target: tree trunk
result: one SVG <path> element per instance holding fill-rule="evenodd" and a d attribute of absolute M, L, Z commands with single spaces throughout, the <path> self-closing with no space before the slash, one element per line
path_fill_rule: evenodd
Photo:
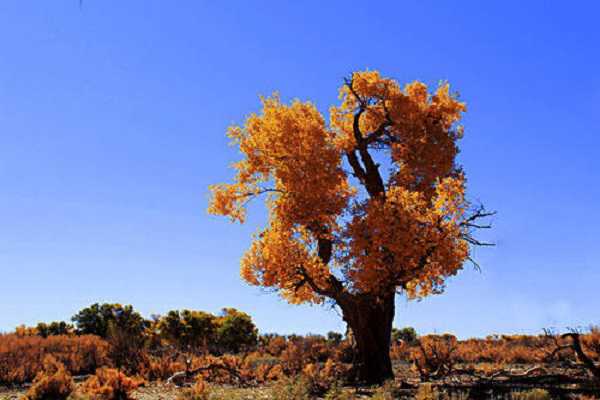
<path fill-rule="evenodd" d="M 343 313 L 344 319 L 348 324 L 354 336 L 355 346 L 354 366 L 357 380 L 362 383 L 371 384 L 379 384 L 394 377 L 390 357 L 391 329 L 395 311 L 394 292 L 382 298 L 376 299 L 369 297 L 356 296 L 340 305 Z"/>

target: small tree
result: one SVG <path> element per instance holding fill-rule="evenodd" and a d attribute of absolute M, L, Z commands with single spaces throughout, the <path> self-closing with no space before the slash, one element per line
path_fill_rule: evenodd
<path fill-rule="evenodd" d="M 327 333 L 327 339 L 329 343 L 335 346 L 339 345 L 343 339 L 343 335 L 341 333 L 333 331 L 331 331 Z"/>
<path fill-rule="evenodd" d="M 355 72 L 340 89 L 341 105 L 331 108 L 329 125 L 313 103 L 296 101 L 286 106 L 277 96 L 262 100 L 262 113 L 250 115 L 243 126 L 230 127 L 228 134 L 244 156 L 236 165 L 235 183 L 215 185 L 209 211 L 243 223 L 247 201 L 264 194 L 268 195 L 269 224 L 256 238 L 241 262 L 241 276 L 251 284 L 278 289 L 280 294 L 291 303 L 323 303 L 327 298 L 339 306 L 357 344 L 356 365 L 359 379 L 368 382 L 380 382 L 393 376 L 389 353 L 396 292 L 413 299 L 442 292 L 446 278 L 456 274 L 470 258 L 470 246 L 482 244 L 471 235 L 474 229 L 486 227 L 477 220 L 490 215 L 482 207 L 473 208 L 465 198 L 465 175 L 456 158 L 463 129 L 457 124 L 466 108 L 444 83 L 431 95 L 424 83 L 414 82 L 402 88 L 396 81 L 381 76 L 377 71 Z"/>
<path fill-rule="evenodd" d="M 418 337 L 417 333 L 415 329 L 411 327 L 405 327 L 401 329 L 392 328 L 392 341 L 397 342 L 401 341 L 410 344 L 416 344 Z"/>
<path fill-rule="evenodd" d="M 92 334 L 107 339 L 110 345 L 109 356 L 118 367 L 123 367 L 131 371 L 136 370 L 141 357 L 144 340 L 144 332 L 149 323 L 130 305 L 110 304 L 106 303 L 101 305 L 96 303 L 78 312 L 72 319 L 75 323 L 77 334 Z"/>
<path fill-rule="evenodd" d="M 258 339 L 258 331 L 251 318 L 248 314 L 237 310 L 233 308 L 223 308 L 221 316 L 218 321 L 217 336 L 219 345 L 222 350 L 226 352 L 238 353 L 240 350 L 251 348 L 257 345 Z"/>
<path fill-rule="evenodd" d="M 70 335 L 73 331 L 73 325 L 67 323 L 63 321 L 54 321 L 48 324 L 40 321 L 36 326 L 37 334 L 43 337 L 61 335 Z"/>
<path fill-rule="evenodd" d="M 159 329 L 162 336 L 170 342 L 178 347 L 182 350 L 186 349 L 195 350 L 201 347 L 207 348 L 213 347 L 216 341 L 217 319 L 214 315 L 202 311 L 182 310 L 183 311 L 172 310 L 159 320 Z"/>

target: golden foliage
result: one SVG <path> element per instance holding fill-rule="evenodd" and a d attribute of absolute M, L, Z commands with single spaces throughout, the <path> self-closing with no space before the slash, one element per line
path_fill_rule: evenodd
<path fill-rule="evenodd" d="M 44 360 L 43 366 L 43 370 L 37 374 L 30 389 L 26 393 L 24 400 L 62 400 L 67 399 L 74 389 L 74 383 L 72 377 L 67 371 L 64 365 L 56 360 L 53 356 L 47 355 Z"/>
<path fill-rule="evenodd" d="M 96 374 L 87 379 L 82 385 L 81 392 L 92 400 L 126 400 L 131 399 L 131 393 L 144 382 L 139 378 L 129 377 L 119 370 L 104 367 L 97 370 Z"/>
<path fill-rule="evenodd" d="M 176 400 L 209 400 L 211 392 L 209 387 L 202 376 L 201 376 L 196 379 L 194 384 L 191 388 L 183 390 L 178 396 Z"/>
<path fill-rule="evenodd" d="M 414 82 L 401 88 L 397 82 L 374 71 L 354 72 L 351 80 L 340 89 L 341 105 L 331 108 L 329 125 L 313 103 L 296 101 L 284 105 L 277 95 L 262 99 L 261 114 L 251 114 L 242 126 L 232 126 L 227 133 L 244 158 L 233 165 L 237 172 L 234 183 L 213 185 L 209 212 L 229 217 L 233 221 L 244 222 L 247 202 L 262 194 L 269 194 L 266 203 L 270 214 L 268 227 L 259 233 L 241 263 L 241 276 L 250 284 L 276 288 L 291 303 L 309 302 L 318 303 L 342 290 L 375 294 L 390 290 L 390 285 L 412 297 L 424 296 L 442 290 L 445 278 L 456 273 L 469 255 L 469 243 L 464 239 L 467 204 L 465 197 L 465 178 L 455 159 L 458 152 L 457 142 L 462 136 L 462 128 L 457 124 L 467 107 L 449 92 L 448 84 L 441 84 L 431 95 L 424 83 Z M 381 149 L 388 155 L 389 179 L 385 183 L 370 153 Z M 343 275 L 344 290 L 331 283 Z M 326 252 L 324 244 L 333 245 L 333 252 Z"/>
<path fill-rule="evenodd" d="M 70 374 L 77 375 L 92 373 L 97 367 L 109 364 L 108 353 L 108 344 L 103 340 L 95 336 L 88 335 L 76 336 L 50 336 L 46 338 L 38 336 L 21 336 L 17 334 L 0 335 L 0 384 L 18 384 L 31 381 L 43 368 L 43 361 L 46 355 L 52 355 L 56 360 L 64 365 Z"/>
<path fill-rule="evenodd" d="M 455 356 L 455 352 L 457 348 L 457 338 L 451 335 L 429 335 L 420 338 L 418 346 L 413 353 L 413 360 L 415 366 L 422 378 L 437 377 L 441 377 L 449 374 L 452 370 L 457 360 Z"/>

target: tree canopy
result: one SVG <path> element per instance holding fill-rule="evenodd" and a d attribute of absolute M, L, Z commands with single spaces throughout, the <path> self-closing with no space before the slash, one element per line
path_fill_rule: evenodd
<path fill-rule="evenodd" d="M 441 83 L 432 94 L 424 83 L 414 82 L 401 87 L 395 80 L 383 77 L 376 71 L 355 72 L 340 89 L 341 104 L 331 107 L 329 123 L 313 103 L 296 100 L 284 105 L 277 95 L 262 99 L 262 112 L 248 116 L 243 126 L 232 126 L 227 133 L 244 157 L 234 165 L 237 173 L 233 183 L 214 185 L 210 213 L 229 216 L 232 221 L 244 222 L 247 202 L 255 197 L 266 193 L 269 218 L 268 226 L 259 233 L 241 263 L 241 275 L 248 283 L 279 289 L 282 296 L 292 303 L 310 302 L 319 303 L 328 297 L 337 300 L 346 295 L 377 295 L 398 291 L 412 298 L 442 292 L 446 278 L 457 273 L 469 257 L 471 244 L 480 244 L 471 234 L 478 218 L 490 215 L 481 208 L 474 209 L 465 197 L 466 175 L 456 161 L 458 150 L 457 141 L 463 136 L 463 128 L 458 124 L 467 106 L 450 92 L 448 83 Z"/>

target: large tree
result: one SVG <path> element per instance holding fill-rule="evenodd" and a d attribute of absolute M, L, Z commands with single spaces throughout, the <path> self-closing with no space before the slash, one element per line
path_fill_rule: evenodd
<path fill-rule="evenodd" d="M 241 262 L 241 276 L 250 284 L 277 289 L 290 303 L 331 301 L 339 307 L 356 340 L 355 366 L 360 381 L 375 383 L 393 376 L 389 353 L 391 331 L 397 292 L 412 299 L 442 292 L 446 278 L 457 273 L 470 257 L 472 245 L 483 244 L 471 236 L 474 229 L 487 226 L 476 221 L 491 214 L 480 207 L 473 207 L 465 198 L 465 174 L 456 161 L 458 142 L 464 131 L 458 123 L 465 108 L 444 82 L 431 95 L 425 83 L 413 82 L 402 88 L 395 80 L 383 77 L 376 71 L 354 72 L 340 89 L 341 104 L 331 108 L 329 124 L 313 103 L 297 101 L 283 105 L 278 96 L 262 99 L 262 113 L 249 115 L 243 126 L 232 126 L 227 133 L 244 157 L 234 165 L 237 172 L 234 183 L 213 185 L 210 213 L 229 216 L 233 221 L 244 222 L 247 201 L 264 194 L 269 212 L 268 226 L 259 233 Z"/>

